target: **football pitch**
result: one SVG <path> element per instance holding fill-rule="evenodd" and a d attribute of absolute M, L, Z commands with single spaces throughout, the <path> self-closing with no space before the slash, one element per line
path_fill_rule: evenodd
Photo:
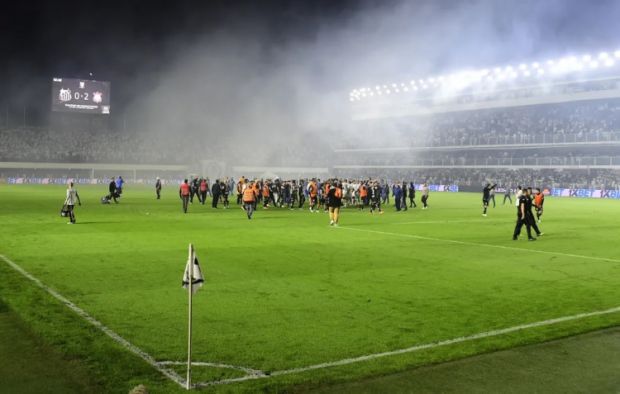
<path fill-rule="evenodd" d="M 0 185 L 0 247 L 1 299 L 34 327 L 38 334 L 87 363 L 100 382 L 113 390 L 125 387 L 127 377 L 158 392 L 184 392 L 176 380 L 184 379 L 187 339 L 187 292 L 180 287 L 189 242 L 194 244 L 207 282 L 194 296 L 193 344 L 194 384 L 218 391 L 294 390 L 319 384 L 350 381 L 472 355 L 547 340 L 620 324 L 620 201 L 608 200 L 547 198 L 541 229 L 545 233 L 535 242 L 511 239 L 517 210 L 512 203 L 489 208 L 489 217 L 482 217 L 480 193 L 431 193 L 428 211 L 418 208 L 399 213 L 388 205 L 383 215 L 343 208 L 339 228 L 329 227 L 327 214 L 274 208 L 258 210 L 250 221 L 232 199 L 228 211 L 194 203 L 184 215 L 175 187 L 164 188 L 162 200 L 156 200 L 150 188 L 128 185 L 119 204 L 102 205 L 99 201 L 107 186 L 78 187 L 84 205 L 76 207 L 77 225 L 69 225 L 59 215 L 66 189 L 55 186 Z"/>

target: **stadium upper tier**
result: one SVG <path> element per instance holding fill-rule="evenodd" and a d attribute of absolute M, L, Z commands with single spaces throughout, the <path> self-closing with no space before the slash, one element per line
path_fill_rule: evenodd
<path fill-rule="evenodd" d="M 554 104 L 548 104 L 508 108 L 487 109 L 475 111 L 456 112 L 394 119 L 380 119 L 352 122 L 352 129 L 342 135 L 339 141 L 334 141 L 335 153 L 351 151 L 373 153 L 407 151 L 457 150 L 488 149 L 528 149 L 533 147 L 546 148 L 563 146 L 568 149 L 589 146 L 620 146 L 620 99 L 607 99 Z"/>
<path fill-rule="evenodd" d="M 597 55 L 568 56 L 558 59 L 474 70 L 459 71 L 448 75 L 441 75 L 407 81 L 376 84 L 351 90 L 349 97 L 352 104 L 353 119 L 371 119 L 429 114 L 490 108 L 495 108 L 620 97 L 620 50 L 612 53 L 602 52 Z"/>

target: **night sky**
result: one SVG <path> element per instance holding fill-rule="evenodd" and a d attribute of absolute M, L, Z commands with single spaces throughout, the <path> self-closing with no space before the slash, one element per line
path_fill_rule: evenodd
<path fill-rule="evenodd" d="M 309 2 L 265 1 L 236 2 L 217 0 L 211 1 L 150 1 L 74 2 L 61 1 L 17 2 L 4 5 L 0 18 L 1 34 L 0 41 L 0 73 L 7 77 L 2 83 L 3 92 L 0 103 L 16 111 L 26 104 L 29 111 L 44 112 L 50 107 L 48 97 L 41 101 L 41 96 L 49 93 L 50 79 L 56 77 L 90 78 L 111 81 L 113 89 L 113 106 L 117 111 L 137 94 L 135 81 L 139 78 L 141 87 L 146 93 L 177 52 L 200 38 L 224 30 L 252 34 L 252 29 L 259 29 L 269 44 L 275 46 L 286 41 L 311 37 L 313 33 L 312 25 L 343 17 L 354 8 L 347 2 L 337 2 L 325 0 Z M 122 89 L 131 82 L 131 90 Z"/>
<path fill-rule="evenodd" d="M 611 0 L 591 1 L 563 0 L 533 1 L 403 1 L 338 1 L 332 0 L 294 1 L 256 0 L 246 2 L 224 1 L 167 1 L 77 2 L 55 1 L 5 3 L 0 14 L 0 72 L 3 76 L 0 106 L 14 111 L 26 106 L 34 118 L 44 119 L 49 107 L 50 79 L 55 76 L 64 77 L 91 78 L 112 81 L 112 105 L 116 114 L 122 113 L 123 106 L 141 94 L 148 94 L 176 56 L 205 37 L 224 32 L 260 38 L 268 62 L 270 52 L 310 43 L 314 45 L 330 44 L 330 30 L 338 37 L 342 55 L 354 68 L 366 59 L 388 58 L 385 64 L 367 64 L 358 74 L 372 80 L 378 76 L 415 71 L 417 62 L 424 58 L 427 67 L 447 68 L 462 64 L 475 66 L 546 54 L 563 54 L 566 50 L 613 49 L 620 47 L 619 4 Z M 443 42 L 434 54 L 430 43 L 443 38 L 432 27 L 440 26 L 436 21 L 453 17 L 455 13 L 464 14 L 459 22 L 464 42 Z M 480 23 L 469 24 L 466 12 L 470 8 L 479 14 L 489 10 L 488 23 L 498 37 L 470 32 Z M 389 11 L 402 7 L 413 14 L 426 12 L 427 16 L 408 25 L 406 18 L 391 24 Z M 352 87 L 353 79 L 346 81 L 347 64 L 343 64 L 342 89 Z M 420 22 L 427 23 L 431 33 L 426 37 Z M 371 25 L 375 13 L 378 19 L 376 28 Z M 408 52 L 409 41 L 417 44 Z M 416 28 L 414 35 L 404 31 Z M 330 78 L 338 79 L 332 70 Z M 361 28 L 364 35 L 356 37 Z"/>

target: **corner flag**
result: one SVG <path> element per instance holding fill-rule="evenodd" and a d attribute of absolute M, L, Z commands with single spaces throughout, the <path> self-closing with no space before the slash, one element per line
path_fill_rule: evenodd
<path fill-rule="evenodd" d="M 189 287 L 190 279 L 190 263 L 193 269 L 192 274 L 192 290 L 194 294 L 204 284 L 204 280 L 199 263 L 197 256 L 194 251 L 193 256 L 193 264 L 191 264 L 191 257 L 188 261 L 185 268 L 182 284 L 183 284 L 183 288 L 187 289 Z"/>

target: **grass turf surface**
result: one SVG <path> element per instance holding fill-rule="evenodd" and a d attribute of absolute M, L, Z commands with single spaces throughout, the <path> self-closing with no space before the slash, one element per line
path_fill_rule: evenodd
<path fill-rule="evenodd" d="M 84 205 L 76 208 L 78 224 L 70 227 L 58 215 L 65 189 L 52 186 L 0 186 L 1 252 L 157 360 L 183 360 L 185 356 L 186 293 L 179 288 L 188 242 L 194 242 L 208 282 L 194 299 L 194 360 L 227 363 L 271 372 L 408 347 L 532 322 L 620 306 L 620 260 L 616 219 L 620 213 L 620 203 L 610 200 L 548 199 L 542 229 L 546 233 L 538 242 L 511 241 L 515 207 L 492 207 L 488 218 L 481 217 L 479 194 L 431 194 L 430 209 L 397 213 L 388 207 L 386 214 L 370 216 L 367 211 L 343 210 L 340 229 L 327 227 L 327 214 L 275 209 L 258 211 L 250 222 L 236 205 L 226 211 L 193 204 L 188 215 L 183 215 L 175 191 L 168 187 L 162 201 L 154 200 L 152 190 L 128 186 L 120 205 L 101 205 L 98 200 L 106 188 L 84 187 L 79 189 Z M 218 387 L 222 390 L 280 389 L 353 379 L 401 370 L 413 366 L 544 340 L 620 323 L 620 314 L 616 313 L 486 339 L 349 365 Z M 14 305 L 27 305 L 18 289 L 4 290 L 1 297 Z M 237 376 L 236 371 L 197 372 L 206 380 Z M 166 391 L 177 389 L 149 375 L 145 378 Z"/>

